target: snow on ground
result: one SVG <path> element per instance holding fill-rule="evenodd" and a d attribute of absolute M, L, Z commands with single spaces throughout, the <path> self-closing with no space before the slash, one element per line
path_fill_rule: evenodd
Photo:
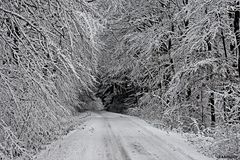
<path fill-rule="evenodd" d="M 197 152 L 192 145 L 188 144 L 178 133 L 167 133 L 151 126 L 144 121 L 138 118 L 109 112 L 96 112 L 91 114 L 91 115 L 86 122 L 75 130 L 71 132 L 66 136 L 50 145 L 47 149 L 38 154 L 35 159 L 38 160 L 213 160 Z"/>

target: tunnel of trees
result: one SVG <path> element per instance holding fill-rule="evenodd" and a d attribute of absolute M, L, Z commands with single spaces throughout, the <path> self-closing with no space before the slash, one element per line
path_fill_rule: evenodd
<path fill-rule="evenodd" d="M 214 149 L 214 154 L 225 154 L 238 155 L 240 150 L 240 28 L 239 24 L 240 12 L 239 0 L 79 0 L 0 0 L 0 159 L 13 159 L 20 156 L 30 159 L 45 144 L 55 135 L 59 134 L 61 127 L 61 121 L 66 120 L 77 112 L 88 109 L 89 101 L 93 101 L 97 97 L 101 98 L 106 110 L 136 115 L 148 119 L 161 121 L 165 128 L 176 129 L 186 132 L 203 133 L 215 138 Z"/>

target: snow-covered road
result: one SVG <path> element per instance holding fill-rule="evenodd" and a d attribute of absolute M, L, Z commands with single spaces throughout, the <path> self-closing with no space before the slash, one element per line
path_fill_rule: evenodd
<path fill-rule="evenodd" d="M 77 129 L 66 136 L 50 145 L 47 149 L 39 154 L 37 160 L 212 160 L 204 156 L 199 153 L 182 138 L 178 134 L 172 133 L 168 133 L 152 127 L 144 121 L 138 118 L 109 112 L 99 112 L 97 113 L 93 112 L 86 122 Z"/>

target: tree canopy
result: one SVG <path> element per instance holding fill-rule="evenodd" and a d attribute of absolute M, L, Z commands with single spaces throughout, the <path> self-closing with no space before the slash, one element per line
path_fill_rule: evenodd
<path fill-rule="evenodd" d="M 106 109 L 119 112 L 133 113 L 144 118 L 161 120 L 165 128 L 177 129 L 186 132 L 205 133 L 211 130 L 208 134 L 216 139 L 214 154 L 217 156 L 222 155 L 239 155 L 240 111 L 240 42 L 239 27 L 240 11 L 239 0 L 80 0 L 37 0 L 0 0 L 0 100 L 0 158 L 13 159 L 17 156 L 22 156 L 30 158 L 35 154 L 51 135 L 56 135 L 60 127 L 60 121 L 65 120 L 70 115 L 88 108 L 88 103 L 96 96 L 101 97 Z"/>

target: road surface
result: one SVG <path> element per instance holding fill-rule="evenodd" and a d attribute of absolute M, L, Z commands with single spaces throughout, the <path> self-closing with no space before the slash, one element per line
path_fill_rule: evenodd
<path fill-rule="evenodd" d="M 36 159 L 39 160 L 212 160 L 204 156 L 199 153 L 182 138 L 178 134 L 168 133 L 152 127 L 144 121 L 138 118 L 109 112 L 99 112 L 97 113 L 93 112 L 86 122 L 74 131 L 50 145 L 46 150 L 41 152 Z"/>

